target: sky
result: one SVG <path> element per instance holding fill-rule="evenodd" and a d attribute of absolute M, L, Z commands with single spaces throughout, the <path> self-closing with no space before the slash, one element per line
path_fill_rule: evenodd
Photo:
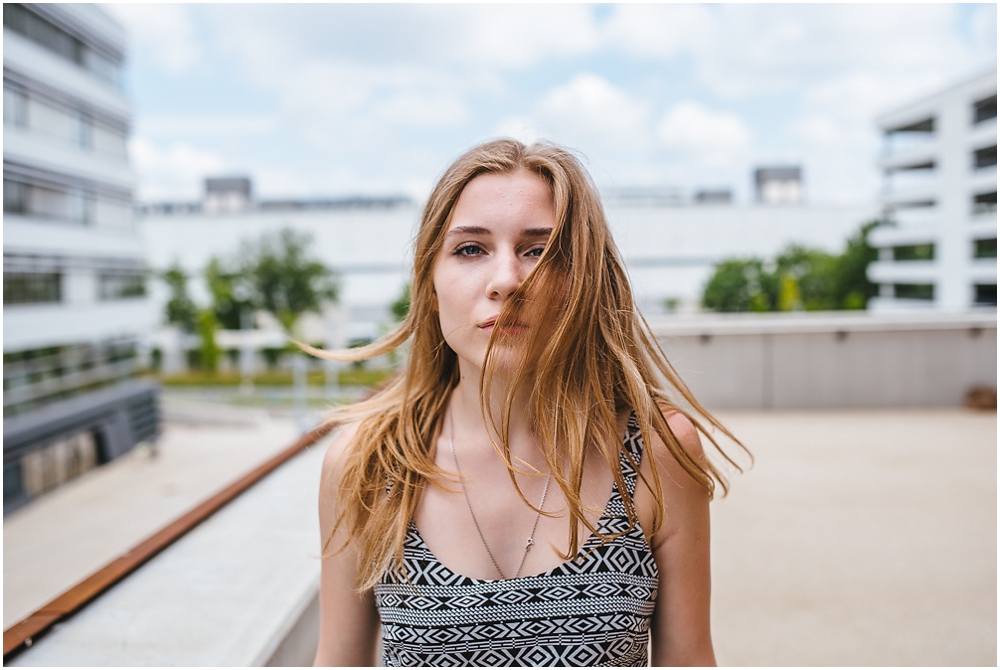
<path fill-rule="evenodd" d="M 102 5 L 129 33 L 124 89 L 134 108 L 130 155 L 138 176 L 138 201 L 199 200 L 205 176 L 250 175 L 257 198 L 406 194 L 420 201 L 454 158 L 477 143 L 497 136 L 550 140 L 576 150 L 600 187 L 670 186 L 686 191 L 728 187 L 739 204 L 752 201 L 752 171 L 760 165 L 802 165 L 808 203 L 843 206 L 874 201 L 881 184 L 876 164 L 881 144 L 874 118 L 921 97 L 997 68 L 997 4 L 763 4 L 565 4 L 543 5 L 428 4 L 133 4 Z"/>

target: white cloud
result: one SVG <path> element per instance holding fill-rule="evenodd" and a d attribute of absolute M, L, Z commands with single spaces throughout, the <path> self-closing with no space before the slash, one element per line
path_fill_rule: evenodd
<path fill-rule="evenodd" d="M 232 135 L 258 135 L 273 131 L 276 126 L 276 119 L 270 116 L 258 115 L 176 115 L 172 116 L 161 116 L 141 117 L 137 119 L 137 133 L 141 135 L 151 134 L 156 135 L 209 136 Z"/>
<path fill-rule="evenodd" d="M 140 176 L 137 200 L 150 201 L 160 199 L 198 199 L 202 195 L 204 178 L 225 172 L 230 169 L 225 159 L 217 153 L 199 149 L 183 143 L 173 145 L 165 149 L 156 146 L 149 141 L 140 137 L 133 137 L 128 144 L 131 161 Z"/>
<path fill-rule="evenodd" d="M 468 116 L 468 110 L 464 102 L 460 97 L 442 92 L 405 91 L 391 94 L 389 98 L 376 103 L 373 112 L 381 120 L 398 125 L 431 127 L 448 125 L 463 122 Z"/>
<path fill-rule="evenodd" d="M 678 55 L 681 51 L 691 49 L 697 46 L 698 41 L 711 37 L 716 26 L 711 7 L 703 5 L 681 4 L 616 4 L 612 14 L 604 26 L 607 44 L 615 48 L 636 56 L 668 59 Z"/>
<path fill-rule="evenodd" d="M 591 9 L 587 5 L 515 4 L 484 4 L 480 5 L 428 5 L 429 15 L 444 13 L 458 17 L 454 58 L 506 67 L 523 67 L 536 64 L 549 57 L 563 57 L 580 55 L 594 51 L 600 46 L 601 35 Z"/>
<path fill-rule="evenodd" d="M 958 8 L 952 5 L 930 4 L 899 5 L 847 4 L 728 4 L 720 5 L 616 5 L 605 27 L 608 42 L 628 55 L 665 61 L 685 55 L 691 58 L 698 80 L 716 95 L 735 99 L 772 93 L 800 91 L 830 75 L 847 71 L 868 72 L 880 78 L 930 79 L 932 88 L 942 79 L 953 79 L 987 58 L 995 61 L 996 37 L 995 5 L 984 6 L 971 21 L 974 45 L 962 40 L 957 29 Z"/>
<path fill-rule="evenodd" d="M 587 138 L 588 142 L 640 145 L 647 135 L 648 104 L 634 98 L 602 77 L 587 72 L 577 75 L 566 84 L 553 90 L 543 98 L 539 105 L 539 112 L 546 127 L 572 138 Z"/>
<path fill-rule="evenodd" d="M 388 5 L 311 4 L 307 5 L 267 4 L 215 5 L 206 11 L 220 35 L 222 48 L 252 58 L 256 64 L 269 71 L 279 71 L 290 62 L 320 59 L 361 62 L 384 65 L 418 59 L 429 67 L 466 68 L 475 69 L 480 67 L 521 68 L 536 64 L 547 58 L 575 56 L 592 52 L 601 46 L 602 34 L 591 7 L 583 5 L 430 4 L 417 3 Z"/>
<path fill-rule="evenodd" d="M 685 101 L 675 105 L 666 113 L 657 126 L 657 136 L 667 148 L 704 165 L 730 165 L 748 150 L 752 143 L 751 132 L 741 117 L 734 113 L 712 111 L 693 101 Z"/>
<path fill-rule="evenodd" d="M 507 117 L 495 126 L 494 137 L 508 137 L 529 145 L 542 138 L 541 134 L 532 120 L 527 117 Z"/>
<path fill-rule="evenodd" d="M 103 5 L 117 19 L 123 23 L 133 45 L 140 45 L 143 52 L 150 52 L 157 66 L 166 73 L 175 75 L 190 71 L 202 58 L 203 50 L 197 40 L 194 25 L 187 6 L 182 4 L 161 4 L 132 3 Z"/>

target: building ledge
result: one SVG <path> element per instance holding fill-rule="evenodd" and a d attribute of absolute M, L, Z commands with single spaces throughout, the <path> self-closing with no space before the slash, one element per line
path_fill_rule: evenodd
<path fill-rule="evenodd" d="M 317 601 L 320 565 L 317 541 L 317 498 L 320 469 L 328 438 L 299 453 L 128 576 L 4 665 L 13 666 L 219 666 L 310 665 L 318 630 Z"/>

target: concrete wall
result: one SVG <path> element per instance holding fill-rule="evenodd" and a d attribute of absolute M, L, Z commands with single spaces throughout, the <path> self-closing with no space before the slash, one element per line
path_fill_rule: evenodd
<path fill-rule="evenodd" d="M 869 314 L 807 314 L 739 315 L 665 321 L 651 324 L 666 354 L 701 403 L 710 409 L 765 409 L 962 406 L 966 391 L 979 384 L 996 388 L 997 352 L 996 311 L 934 317 L 923 315 L 876 316 Z"/>

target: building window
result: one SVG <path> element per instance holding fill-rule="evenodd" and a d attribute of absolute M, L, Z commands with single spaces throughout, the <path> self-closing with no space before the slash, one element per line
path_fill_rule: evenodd
<path fill-rule="evenodd" d="M 21 214 L 26 213 L 26 185 L 20 182 L 7 179 L 3 179 L 4 213 L 8 213 Z"/>
<path fill-rule="evenodd" d="M 14 213 L 62 222 L 86 225 L 93 223 L 96 202 L 94 194 L 81 188 L 54 186 L 44 186 L 23 182 L 13 179 L 4 179 L 4 213 Z"/>
<path fill-rule="evenodd" d="M 974 241 L 974 258 L 997 258 L 997 237 L 984 239 L 978 239 Z"/>
<path fill-rule="evenodd" d="M 934 284 L 894 284 L 894 297 L 899 299 L 920 300 L 931 301 L 934 297 Z"/>
<path fill-rule="evenodd" d="M 25 127 L 27 122 L 26 110 L 27 100 L 26 96 L 24 92 L 5 83 L 3 90 L 3 103 L 4 125 L 9 124 L 18 127 Z"/>
<path fill-rule="evenodd" d="M 17 304 L 58 303 L 61 299 L 61 273 L 36 273 L 4 272 L 4 305 Z"/>
<path fill-rule="evenodd" d="M 29 39 L 75 63 L 82 64 L 83 58 L 84 46 L 82 42 L 44 19 L 25 8 L 22 4 L 14 3 L 4 3 L 4 26 L 23 35 Z"/>
<path fill-rule="evenodd" d="M 976 124 L 991 119 L 997 118 L 997 97 L 995 94 L 991 96 L 973 103 L 973 123 Z"/>
<path fill-rule="evenodd" d="M 975 296 L 975 304 L 986 306 L 997 306 L 997 286 L 994 282 L 993 284 L 977 284 L 974 286 Z"/>
<path fill-rule="evenodd" d="M 75 37 L 18 3 L 5 3 L 3 8 L 4 18 L 4 26 L 72 62 L 86 69 L 117 88 L 120 87 L 120 63 L 113 60 L 99 53 Z"/>
<path fill-rule="evenodd" d="M 997 191 L 993 191 L 985 193 L 977 194 L 973 196 L 973 214 L 978 214 L 995 213 L 997 208 Z"/>
<path fill-rule="evenodd" d="M 997 165 L 997 145 L 992 145 L 992 146 L 979 149 L 973 152 L 973 161 L 975 169 L 979 169 Z"/>
<path fill-rule="evenodd" d="M 127 159 L 127 141 L 125 131 L 96 121 L 91 124 L 90 134 L 91 146 L 95 152 L 123 160 Z"/>
<path fill-rule="evenodd" d="M 927 243 L 925 244 L 907 245 L 897 246 L 892 248 L 892 260 L 897 261 L 926 261 L 934 259 L 934 244 Z"/>
<path fill-rule="evenodd" d="M 101 274 L 98 279 L 99 299 L 104 300 L 113 300 L 146 296 L 145 276 L 140 274 L 123 274 Z"/>

